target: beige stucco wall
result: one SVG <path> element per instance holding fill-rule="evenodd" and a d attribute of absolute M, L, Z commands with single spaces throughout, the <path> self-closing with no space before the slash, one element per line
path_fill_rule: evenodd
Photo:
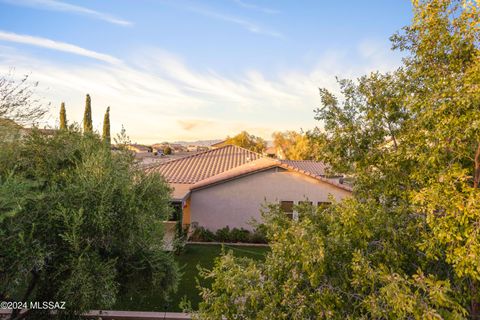
<path fill-rule="evenodd" d="M 253 218 L 260 221 L 261 217 L 259 209 L 265 202 L 292 201 L 303 201 L 307 199 L 315 203 L 328 200 L 329 193 L 333 195 L 335 199 L 340 200 L 350 195 L 350 192 L 299 173 L 284 171 L 276 168 L 260 172 L 206 188 L 193 191 L 191 195 L 191 222 L 197 222 L 201 226 L 213 231 L 226 226 L 239 228 L 252 229 L 248 222 Z"/>

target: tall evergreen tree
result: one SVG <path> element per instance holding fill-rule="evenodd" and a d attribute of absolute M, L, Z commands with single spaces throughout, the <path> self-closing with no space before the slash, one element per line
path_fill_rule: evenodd
<path fill-rule="evenodd" d="M 66 130 L 67 128 L 67 121 L 66 114 L 65 103 L 63 102 L 61 103 L 60 116 L 60 129 L 62 130 Z"/>
<path fill-rule="evenodd" d="M 84 133 L 89 132 L 93 132 L 92 118 L 91 105 L 91 99 L 88 93 L 86 96 L 86 102 L 84 114 L 83 125 Z"/>
<path fill-rule="evenodd" d="M 104 116 L 103 129 L 103 133 L 102 138 L 103 136 L 103 141 L 109 144 L 111 143 L 110 126 L 110 119 L 109 115 L 110 107 L 107 107 L 107 108 L 106 112 Z"/>

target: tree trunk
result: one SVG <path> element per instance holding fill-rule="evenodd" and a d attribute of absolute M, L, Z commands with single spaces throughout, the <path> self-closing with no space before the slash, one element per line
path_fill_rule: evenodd
<path fill-rule="evenodd" d="M 472 280 L 470 284 L 470 289 L 472 297 L 471 300 L 471 311 L 470 315 L 472 320 L 480 320 L 480 304 L 478 300 L 478 282 L 474 280 Z"/>
<path fill-rule="evenodd" d="M 474 188 L 478 188 L 479 187 L 480 179 L 480 144 L 479 142 L 476 152 L 474 162 L 475 160 L 474 178 Z"/>
<path fill-rule="evenodd" d="M 471 318 L 475 320 L 480 320 L 480 304 L 478 298 L 478 281 L 473 280 L 471 284 L 471 292 L 472 296 L 471 301 Z M 475 155 L 475 160 L 474 158 L 475 163 L 474 176 L 474 185 L 473 183 L 474 188 L 478 188 L 480 181 L 480 144 L 479 142 Z"/>

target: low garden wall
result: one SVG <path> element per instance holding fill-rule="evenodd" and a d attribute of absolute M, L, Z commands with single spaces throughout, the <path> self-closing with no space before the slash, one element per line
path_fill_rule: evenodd
<path fill-rule="evenodd" d="M 157 312 L 125 311 L 103 310 L 93 310 L 80 316 L 84 319 L 100 320 L 187 320 L 191 319 L 190 315 L 185 313 L 167 312 Z M 9 318 L 12 310 L 0 309 L 0 319 L 5 319 Z"/>

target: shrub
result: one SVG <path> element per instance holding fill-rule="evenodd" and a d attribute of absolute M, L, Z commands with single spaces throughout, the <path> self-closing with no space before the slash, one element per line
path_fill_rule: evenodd
<path fill-rule="evenodd" d="M 62 312 L 72 315 L 96 308 L 111 308 L 120 296 L 129 279 L 152 286 L 160 294 L 167 294 L 174 291 L 179 274 L 172 256 L 165 252 L 162 245 L 163 221 L 170 213 L 170 189 L 162 177 L 154 174 L 148 176 L 134 164 L 133 159 L 127 151 L 112 152 L 96 133 L 82 134 L 79 129 L 72 127 L 67 130 L 59 130 L 49 137 L 35 129 L 22 140 L 10 142 L 0 141 L 0 243 L 7 244 L 0 247 L 0 297 L 25 301 L 66 301 L 66 310 Z M 41 310 L 28 309 L 26 318 L 37 318 Z M 65 318 L 67 314 L 62 314 L 59 318 Z"/>
<path fill-rule="evenodd" d="M 254 243 L 268 243 L 265 225 L 261 224 L 259 225 L 258 225 L 256 229 L 251 233 L 249 238 L 249 242 Z"/>
<path fill-rule="evenodd" d="M 223 228 L 217 230 L 215 234 L 216 241 L 221 242 L 231 242 L 232 240 L 230 234 L 230 228 L 227 226 Z"/>
<path fill-rule="evenodd" d="M 178 221 L 176 225 L 176 230 L 175 237 L 173 243 L 173 252 L 177 255 L 179 255 L 184 252 L 186 243 L 187 242 L 188 228 L 183 226 L 182 225 L 181 221 Z"/>
<path fill-rule="evenodd" d="M 227 226 L 223 228 L 219 229 L 214 233 L 211 231 L 203 227 L 196 227 L 190 237 L 190 241 L 205 242 L 218 242 L 253 243 L 267 243 L 266 234 L 265 229 L 263 225 L 259 225 L 253 232 L 243 228 L 235 228 L 231 229 Z"/>
<path fill-rule="evenodd" d="M 205 227 L 196 227 L 189 239 L 192 241 L 205 242 L 211 242 L 216 241 L 216 238 L 214 233 L 209 230 L 204 228 Z"/>
<path fill-rule="evenodd" d="M 233 242 L 241 242 L 245 243 L 247 242 L 251 242 L 251 235 L 250 231 L 247 230 L 242 228 L 241 229 L 235 228 L 233 228 L 230 233 L 230 241 Z"/>

